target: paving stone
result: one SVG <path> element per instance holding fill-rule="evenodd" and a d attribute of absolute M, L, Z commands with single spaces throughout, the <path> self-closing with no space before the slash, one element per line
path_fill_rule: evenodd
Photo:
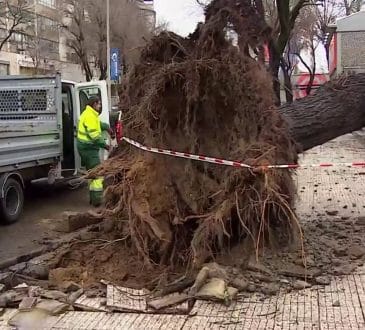
<path fill-rule="evenodd" d="M 126 311 L 143 312 L 147 312 L 147 307 L 146 298 L 147 292 L 144 290 L 138 290 L 127 288 L 117 287 L 119 286 L 107 285 L 107 306 L 112 310 Z"/>
<path fill-rule="evenodd" d="M 134 314 L 132 313 L 116 313 L 94 312 L 69 312 L 59 318 L 57 322 L 53 325 L 51 329 L 75 329 L 79 330 L 100 329 L 155 329 L 164 329 L 168 330 L 173 329 L 181 329 L 186 321 L 187 316 L 169 315 Z"/>
<path fill-rule="evenodd" d="M 94 312 L 101 311 L 108 311 L 107 307 L 103 303 L 105 300 L 105 298 L 96 297 L 92 298 L 87 297 L 86 295 L 83 295 L 79 298 L 78 298 L 74 304 L 74 306 L 82 309 L 86 311 L 96 311 Z"/>

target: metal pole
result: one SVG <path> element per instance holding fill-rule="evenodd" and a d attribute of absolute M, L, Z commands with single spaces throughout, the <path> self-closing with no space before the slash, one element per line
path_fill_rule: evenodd
<path fill-rule="evenodd" d="M 106 24 L 107 28 L 107 80 L 108 96 L 108 100 L 109 108 L 108 110 L 110 113 L 111 109 L 111 61 L 111 57 L 110 38 L 110 0 L 107 0 L 107 20 Z"/>

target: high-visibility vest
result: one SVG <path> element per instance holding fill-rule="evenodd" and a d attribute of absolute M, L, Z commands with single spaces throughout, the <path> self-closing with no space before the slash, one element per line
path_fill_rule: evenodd
<path fill-rule="evenodd" d="M 77 139 L 82 142 L 87 143 L 92 143 L 102 138 L 101 122 L 99 118 L 99 113 L 92 108 L 91 106 L 87 106 L 83 113 L 81 114 L 78 126 Z"/>

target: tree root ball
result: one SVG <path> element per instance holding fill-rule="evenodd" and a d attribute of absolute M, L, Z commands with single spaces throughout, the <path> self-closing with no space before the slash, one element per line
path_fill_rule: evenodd
<path fill-rule="evenodd" d="M 242 161 L 251 165 L 284 164 L 293 164 L 297 162 L 296 146 L 291 139 L 287 125 L 275 107 L 271 79 L 264 66 L 251 57 L 249 48 L 253 49 L 265 39 L 266 25 L 252 6 L 250 1 L 221 1 L 212 1 L 206 12 L 206 22 L 187 38 L 182 38 L 172 33 L 164 32 L 154 38 L 142 54 L 141 63 L 130 72 L 121 92 L 125 131 L 125 135 L 145 145 L 230 160 Z M 276 244 L 289 242 L 298 226 L 292 207 L 295 189 L 289 169 L 282 169 L 255 171 L 248 169 L 230 167 L 148 153 L 123 143 L 114 157 L 95 170 L 90 175 L 111 175 L 115 179 L 106 192 L 106 216 L 121 220 L 119 228 L 128 239 L 131 249 L 149 266 L 158 263 L 199 267 L 204 261 L 226 252 L 245 239 L 256 253 L 267 243 Z M 237 33 L 238 46 L 234 46 L 227 36 L 227 28 Z"/>

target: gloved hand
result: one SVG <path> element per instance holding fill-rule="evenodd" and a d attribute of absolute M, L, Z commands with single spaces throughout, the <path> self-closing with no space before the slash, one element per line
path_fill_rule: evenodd
<path fill-rule="evenodd" d="M 112 139 L 115 139 L 115 132 L 110 128 L 109 127 L 108 132 L 109 134 Z"/>

